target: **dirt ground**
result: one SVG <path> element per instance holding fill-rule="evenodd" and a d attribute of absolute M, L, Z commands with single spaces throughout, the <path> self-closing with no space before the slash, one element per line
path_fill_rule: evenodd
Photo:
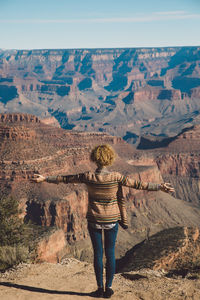
<path fill-rule="evenodd" d="M 52 300 L 72 299 L 76 300 L 81 299 L 96 299 L 90 296 L 90 293 L 96 289 L 96 283 L 92 264 L 81 262 L 72 258 L 67 258 L 62 263 L 56 264 L 45 263 L 41 264 L 24 264 L 20 265 L 14 270 L 0 274 L 0 300 Z M 134 272 L 116 274 L 113 284 L 113 288 L 115 292 L 111 299 L 138 300 L 200 300 L 200 278 L 194 278 L 190 279 L 182 278 L 167 278 L 163 272 L 154 271 L 147 269 Z"/>

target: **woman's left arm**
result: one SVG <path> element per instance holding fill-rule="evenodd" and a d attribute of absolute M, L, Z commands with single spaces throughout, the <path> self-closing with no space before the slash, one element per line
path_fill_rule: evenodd
<path fill-rule="evenodd" d="M 133 188 L 142 190 L 157 191 L 161 190 L 162 191 L 168 193 L 174 192 L 175 191 L 173 187 L 172 187 L 170 183 L 163 183 L 159 184 L 147 182 L 143 182 L 143 181 L 136 180 L 128 176 L 124 176 L 122 180 L 122 185 L 125 186 Z"/>

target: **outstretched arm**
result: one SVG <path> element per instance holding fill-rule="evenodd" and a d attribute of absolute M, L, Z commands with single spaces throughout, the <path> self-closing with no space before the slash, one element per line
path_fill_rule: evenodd
<path fill-rule="evenodd" d="M 41 182 L 56 183 L 54 184 L 63 183 L 84 183 L 84 172 L 83 174 L 71 175 L 65 175 L 49 176 L 45 177 L 42 175 L 36 174 L 35 173 L 31 179 L 32 182 L 41 183 Z"/>
<path fill-rule="evenodd" d="M 136 180 L 131 178 L 127 176 L 124 176 L 122 180 L 122 185 L 125 186 L 137 189 L 153 191 L 157 191 L 160 190 L 167 193 L 174 192 L 174 188 L 172 187 L 170 183 L 163 183 L 159 184 L 153 183 L 149 183 L 141 181 Z"/>

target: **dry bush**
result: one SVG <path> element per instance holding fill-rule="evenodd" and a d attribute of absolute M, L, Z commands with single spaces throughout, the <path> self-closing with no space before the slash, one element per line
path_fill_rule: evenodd
<path fill-rule="evenodd" d="M 14 246 L 4 246 L 0 247 L 0 271 L 4 271 L 9 268 L 22 262 L 24 262 L 28 260 L 29 256 L 29 248 L 25 246 L 21 245 L 16 245 Z"/>

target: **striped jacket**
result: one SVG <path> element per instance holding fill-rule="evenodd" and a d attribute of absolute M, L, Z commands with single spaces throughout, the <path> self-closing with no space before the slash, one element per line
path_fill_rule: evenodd
<path fill-rule="evenodd" d="M 65 175 L 51 176 L 46 178 L 46 181 L 50 183 L 82 183 L 86 184 L 88 191 L 88 205 L 87 218 L 89 222 L 96 223 L 113 223 L 121 220 L 125 226 L 127 223 L 126 212 L 125 205 L 122 190 L 122 186 L 130 187 L 132 188 L 152 191 L 156 191 L 160 189 L 160 184 L 142 182 L 121 174 L 117 172 L 97 172 L 88 172 L 75 175 Z"/>

